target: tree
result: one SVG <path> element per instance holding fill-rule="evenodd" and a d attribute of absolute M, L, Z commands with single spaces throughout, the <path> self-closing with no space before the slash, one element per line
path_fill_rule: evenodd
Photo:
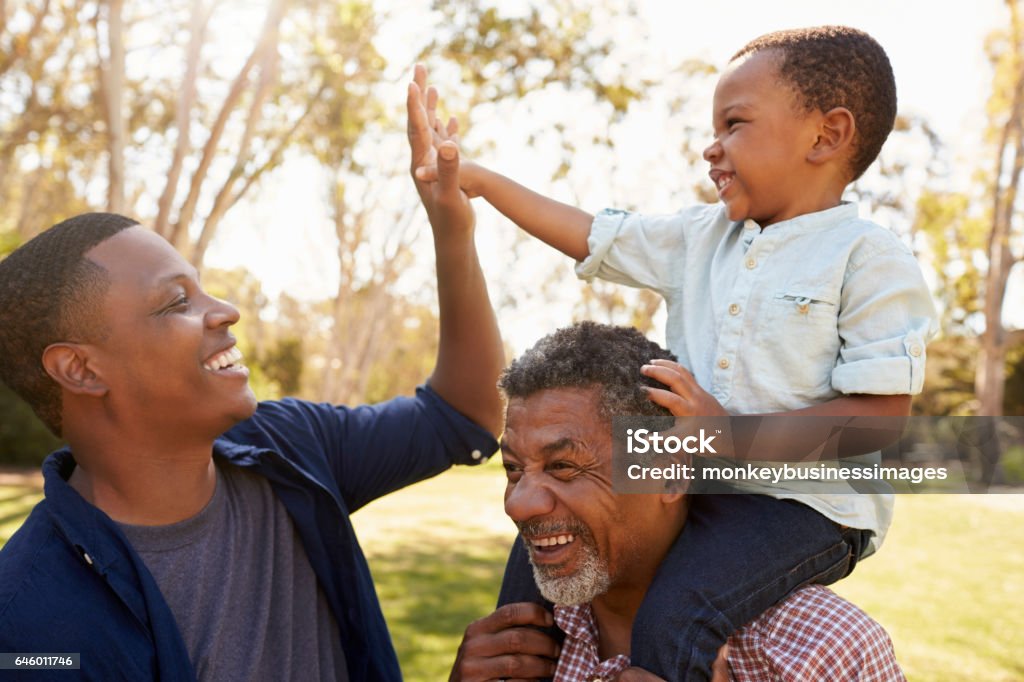
<path fill-rule="evenodd" d="M 3 105 L 0 109 L 0 203 L 5 207 L 0 216 L 0 240 L 15 246 L 68 212 L 80 212 L 88 205 L 83 196 L 83 179 L 102 156 L 104 146 L 94 122 L 100 118 L 92 94 L 96 89 L 96 72 L 89 57 L 94 52 L 84 3 L 79 0 L 35 0 L 3 13 L 4 20 L 0 36 L 0 93 Z"/>
<path fill-rule="evenodd" d="M 1017 0 L 1005 0 L 1010 16 L 1009 28 L 995 32 L 989 40 L 988 51 L 994 71 L 992 95 L 989 100 L 990 133 L 994 138 L 994 170 L 988 179 L 991 201 L 990 228 L 986 253 L 988 265 L 984 281 L 984 299 L 983 310 L 985 322 L 975 383 L 981 414 L 992 415 L 1002 414 L 1006 377 L 1006 358 L 1009 348 L 1024 342 L 1024 330 L 1009 330 L 1005 328 L 1002 315 L 1011 270 L 1024 258 L 1024 254 L 1013 252 L 1013 239 L 1022 235 L 1018 192 L 1024 163 L 1024 23 Z"/>
<path fill-rule="evenodd" d="M 205 0 L 138 0 L 29 0 L 4 21 L 0 44 L 0 87 L 6 111 L 0 111 L 0 197 L 6 207 L 20 207 L 0 218 L 0 234 L 17 233 L 20 242 L 61 217 L 92 207 L 101 186 L 105 197 L 102 208 L 147 219 L 199 268 L 225 214 L 283 160 L 289 148 L 326 149 L 334 156 L 346 155 L 368 120 L 377 115 L 376 94 L 368 85 L 379 82 L 384 63 L 373 47 L 373 10 L 368 1 L 271 0 L 256 7 Z M 253 36 L 247 52 L 238 52 L 246 35 Z M 163 178 L 149 169 L 165 167 Z"/>

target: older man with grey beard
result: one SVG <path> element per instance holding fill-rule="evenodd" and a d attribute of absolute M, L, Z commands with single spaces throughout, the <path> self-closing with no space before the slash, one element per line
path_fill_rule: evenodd
<path fill-rule="evenodd" d="M 507 477 L 504 508 L 522 535 L 509 565 L 516 565 L 515 553 L 526 551 L 543 604 L 520 601 L 506 604 L 468 627 L 450 679 L 461 681 L 554 678 L 555 682 L 660 679 L 638 667 L 631 667 L 631 640 L 637 615 L 647 591 L 688 521 L 701 522 L 690 516 L 691 498 L 677 490 L 645 495 L 620 495 L 612 490 L 612 415 L 666 414 L 646 396 L 656 385 L 640 376 L 640 367 L 656 359 L 671 364 L 672 356 L 634 329 L 583 322 L 545 337 L 506 370 L 499 384 L 508 399 L 506 428 L 500 445 Z M 824 680 L 904 680 L 887 633 L 863 612 L 819 585 L 804 588 L 733 632 L 714 665 L 712 679 L 750 682 Z M 679 639 L 671 633 L 657 634 L 659 646 L 671 647 Z M 673 609 L 673 603 L 644 604 L 644 609 Z M 722 496 L 722 504 L 740 503 L 739 496 Z M 509 597 L 508 573 L 500 602 Z M 668 679 L 684 679 L 670 672 Z M 673 579 L 661 574 L 658 581 Z"/>

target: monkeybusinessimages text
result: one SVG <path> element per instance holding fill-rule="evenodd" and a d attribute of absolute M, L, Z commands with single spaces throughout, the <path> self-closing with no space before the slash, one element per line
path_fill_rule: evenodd
<path fill-rule="evenodd" d="M 633 481 L 649 480 L 760 481 L 778 484 L 790 481 L 903 481 L 917 484 L 926 481 L 945 481 L 949 474 L 945 467 L 887 467 L 876 464 L 856 467 L 836 466 L 836 462 L 795 463 L 739 462 L 716 459 L 713 466 L 673 462 L 665 465 L 664 460 L 657 465 L 630 463 L 626 469 L 626 476 Z M 701 428 L 698 433 L 685 436 L 667 435 L 645 429 L 626 429 L 626 454 L 631 455 L 696 455 L 713 458 L 719 455 L 714 442 L 721 432 L 710 433 Z"/>

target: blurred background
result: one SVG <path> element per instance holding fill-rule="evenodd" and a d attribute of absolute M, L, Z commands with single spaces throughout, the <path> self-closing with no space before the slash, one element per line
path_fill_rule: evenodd
<path fill-rule="evenodd" d="M 257 395 L 359 403 L 411 392 L 434 365 L 437 319 L 430 231 L 409 178 L 403 101 L 414 63 L 424 62 L 441 93 L 443 111 L 460 122 L 464 153 L 542 192 L 593 211 L 609 206 L 663 213 L 717 197 L 699 155 L 710 139 L 710 102 L 718 72 L 745 42 L 770 30 L 833 23 L 852 25 L 874 35 L 890 53 L 901 103 L 897 127 L 874 166 L 846 194 L 865 215 L 894 230 L 918 256 L 940 310 L 942 331 L 929 347 L 928 378 L 914 412 L 927 415 L 1024 415 L 1024 199 L 1018 196 L 1024 164 L 1024 16 L 1017 0 L 960 3 L 906 2 L 736 1 L 721 9 L 707 3 L 612 0 L 434 0 L 0 0 L 0 258 L 49 225 L 86 210 L 130 214 L 170 240 L 202 271 L 205 287 L 243 310 L 238 335 Z M 912 679 L 1024 680 L 1024 495 L 901 497 L 894 530 L 879 557 L 865 563 L 841 588 L 889 628 Z M 512 528 L 501 513 L 502 472 L 492 464 L 401 492 L 356 515 L 409 679 L 444 678 L 464 626 L 491 608 Z M 479 201 L 478 247 L 511 357 L 573 318 L 632 324 L 663 342 L 664 307 L 653 293 L 577 281 L 567 260 L 525 237 Z M 35 468 L 58 443 L 15 396 L 0 384 L 0 466 Z M 1008 427 L 985 465 L 985 480 L 1003 490 L 1024 490 L 1024 438 Z M 11 470 L 0 493 L 0 541 L 9 537 L 38 497 L 38 480 Z M 410 509 L 430 528 L 408 529 Z"/>

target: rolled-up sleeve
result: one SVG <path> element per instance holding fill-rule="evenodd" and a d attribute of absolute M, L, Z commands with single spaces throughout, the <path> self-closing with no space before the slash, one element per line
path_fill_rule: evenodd
<path fill-rule="evenodd" d="M 681 263 L 685 247 L 684 230 L 688 217 L 683 213 L 650 216 L 613 209 L 605 209 L 595 216 L 588 239 L 589 257 L 577 264 L 575 270 L 578 277 L 589 281 L 595 277 L 616 283 L 651 289 L 663 294 L 674 282 L 673 264 Z"/>
<path fill-rule="evenodd" d="M 858 255 L 857 260 L 851 260 L 843 286 L 841 310 L 838 320 L 838 330 L 841 341 L 840 355 L 832 376 L 832 388 L 844 394 L 914 395 L 921 392 L 925 376 L 926 344 L 937 329 L 934 304 L 917 262 L 907 248 L 897 242 L 876 251 Z"/>

